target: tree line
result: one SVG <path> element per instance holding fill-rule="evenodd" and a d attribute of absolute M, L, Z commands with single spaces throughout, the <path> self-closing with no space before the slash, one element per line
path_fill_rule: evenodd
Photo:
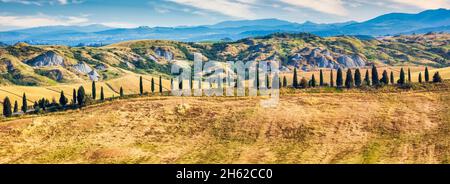
<path fill-rule="evenodd" d="M 303 78 L 299 81 L 298 78 L 297 69 L 294 68 L 293 78 L 291 86 L 289 86 L 286 78 L 284 75 L 283 80 L 279 79 L 279 86 L 282 87 L 305 88 L 312 87 L 312 88 L 320 86 L 321 87 L 327 86 L 339 88 L 345 88 L 349 89 L 355 87 L 360 87 L 364 85 L 377 87 L 384 85 L 393 84 L 404 85 L 412 82 L 410 68 L 406 74 L 403 68 L 401 68 L 399 78 L 396 82 L 392 70 L 389 76 L 386 70 L 384 70 L 380 79 L 378 74 L 377 67 L 373 66 L 371 70 L 371 76 L 369 76 L 369 70 L 366 70 L 364 80 L 362 77 L 362 73 L 358 67 L 353 74 L 351 69 L 347 69 L 345 80 L 343 76 L 344 74 L 341 68 L 337 69 L 336 80 L 334 80 L 333 70 L 331 70 L 329 84 L 325 83 L 323 70 L 320 70 L 318 82 L 314 74 L 309 81 Z M 51 109 L 56 110 L 64 110 L 68 108 L 82 108 L 86 105 L 97 101 L 96 82 L 92 81 L 92 91 L 91 96 L 87 96 L 84 87 L 81 86 L 77 89 L 73 89 L 71 102 L 69 105 L 69 100 L 63 91 L 60 92 L 59 104 L 54 98 L 51 102 L 47 99 L 43 98 L 35 102 L 30 110 L 25 92 L 22 97 L 22 105 L 20 110 L 23 114 L 32 113 L 30 112 L 37 113 Z M 15 101 L 13 108 L 9 97 L 5 97 L 3 101 L 3 116 L 10 117 L 15 113 L 19 113 L 18 101 Z M 431 82 L 438 83 L 443 81 L 438 71 L 435 73 L 431 79 L 429 75 L 428 67 L 426 67 L 424 73 L 424 78 L 423 80 L 421 71 L 418 76 L 418 83 L 433 81 Z M 143 80 L 142 76 L 139 77 L 139 96 L 145 95 Z M 152 78 L 151 83 L 150 90 L 153 95 L 156 91 L 154 78 Z M 105 97 L 103 87 L 101 87 L 99 101 L 101 102 L 105 101 Z M 162 80 L 161 76 L 159 76 L 159 93 L 163 94 Z M 125 96 L 123 88 L 120 86 L 119 94 L 121 99 Z M 270 81 L 268 76 L 265 77 L 266 86 L 270 86 Z M 260 82 L 256 79 L 256 85 L 259 89 Z M 182 89 L 183 82 L 178 83 L 180 89 Z M 173 89 L 173 79 L 171 79 L 171 89 Z M 190 80 L 191 88 L 193 87 L 191 78 Z M 259 72 L 257 72 L 257 78 L 259 78 Z M 201 88 L 201 83 L 198 84 Z"/>
<path fill-rule="evenodd" d="M 60 110 L 80 108 L 81 109 L 85 106 L 91 104 L 96 101 L 102 102 L 106 100 L 105 98 L 103 86 L 100 89 L 100 95 L 97 101 L 97 90 L 96 83 L 94 80 L 92 83 L 92 91 L 90 96 L 86 94 L 85 90 L 83 86 L 81 86 L 77 89 L 73 89 L 71 101 L 69 104 L 69 99 L 63 91 L 60 92 L 60 96 L 58 102 L 54 99 L 51 101 L 45 98 L 40 99 L 34 102 L 33 106 L 29 106 L 27 98 L 26 93 L 23 94 L 22 99 L 22 105 L 19 111 L 19 105 L 16 100 L 12 108 L 11 100 L 7 96 L 3 101 L 3 117 L 10 117 L 16 114 L 22 113 L 23 114 L 44 112 L 52 110 L 56 111 Z M 139 79 L 139 87 L 140 91 L 139 95 L 144 95 L 144 89 L 142 75 Z M 152 93 L 155 94 L 155 81 L 152 77 L 150 89 Z M 162 78 L 160 75 L 159 80 L 159 93 L 162 94 L 163 93 L 162 82 Z M 120 98 L 125 97 L 124 89 L 120 86 L 119 92 Z"/>
<path fill-rule="evenodd" d="M 339 68 L 336 73 L 336 81 L 334 78 L 333 70 L 331 70 L 329 84 L 325 83 L 324 80 L 323 70 L 320 70 L 318 83 L 314 73 L 309 81 L 304 78 L 302 78 L 299 82 L 298 77 L 297 70 L 298 69 L 294 68 L 293 79 L 290 87 L 285 76 L 283 78 L 282 87 L 304 88 L 311 87 L 313 88 L 317 86 L 326 86 L 340 88 L 346 88 L 348 89 L 356 87 L 367 86 L 379 87 L 385 85 L 393 85 L 397 84 L 403 86 L 412 83 L 411 69 L 408 69 L 407 74 L 403 68 L 401 68 L 398 81 L 396 80 L 393 72 L 391 71 L 389 75 L 385 69 L 382 73 L 381 78 L 379 75 L 378 70 L 376 66 L 372 66 L 371 70 L 367 69 L 363 79 L 362 74 L 359 68 L 355 69 L 354 75 L 351 69 L 347 69 L 344 80 L 344 74 L 343 69 Z M 418 78 L 418 83 L 426 82 L 430 82 L 430 78 L 429 74 L 428 67 L 426 67 L 424 73 L 424 81 L 422 77 L 422 72 L 419 73 Z M 444 81 L 440 75 L 439 72 L 435 72 L 431 81 L 437 83 Z"/>

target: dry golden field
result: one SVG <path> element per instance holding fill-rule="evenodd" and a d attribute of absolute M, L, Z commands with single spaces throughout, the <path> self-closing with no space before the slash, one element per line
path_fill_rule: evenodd
<path fill-rule="evenodd" d="M 450 94 L 448 89 L 437 91 L 422 92 L 416 91 L 391 93 L 346 91 L 339 93 L 309 93 L 303 92 L 282 95 L 277 108 L 264 108 L 259 105 L 261 98 L 239 97 L 151 97 L 113 101 L 79 110 L 54 113 L 41 116 L 32 116 L 0 123 L 0 163 L 450 163 Z"/>

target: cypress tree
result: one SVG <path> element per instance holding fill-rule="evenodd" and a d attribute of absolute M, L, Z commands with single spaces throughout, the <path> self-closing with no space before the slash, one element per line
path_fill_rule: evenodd
<path fill-rule="evenodd" d="M 400 75 L 400 79 L 398 80 L 398 84 L 402 85 L 405 84 L 405 73 L 403 69 L 404 68 L 401 68 Z"/>
<path fill-rule="evenodd" d="M 180 80 L 179 84 L 179 88 L 180 90 L 183 89 L 183 80 Z"/>
<path fill-rule="evenodd" d="M 6 117 L 11 117 L 12 115 L 11 103 L 9 97 L 6 97 L 3 102 L 3 115 Z"/>
<path fill-rule="evenodd" d="M 259 90 L 260 84 L 259 68 L 259 65 L 256 65 L 256 78 L 254 82 L 255 82 L 256 89 Z"/>
<path fill-rule="evenodd" d="M 159 76 L 159 92 L 161 95 L 163 90 L 162 83 L 162 78 L 163 77 Z"/>
<path fill-rule="evenodd" d="M 330 86 L 333 87 L 334 87 L 334 80 L 333 69 L 331 69 L 330 78 Z"/>
<path fill-rule="evenodd" d="M 430 80 L 429 75 L 428 67 L 426 67 L 425 70 L 425 81 L 428 82 L 429 82 L 429 78 Z"/>
<path fill-rule="evenodd" d="M 270 84 L 269 75 L 266 75 L 266 80 L 265 78 L 266 82 L 266 88 L 269 89 L 270 88 Z"/>
<path fill-rule="evenodd" d="M 308 86 L 308 81 L 304 78 L 302 78 L 299 85 L 301 88 L 307 88 Z"/>
<path fill-rule="evenodd" d="M 361 74 L 359 69 L 358 67 L 355 71 L 355 76 L 354 81 L 355 79 L 355 85 L 358 87 L 360 87 L 362 83 L 362 79 Z"/>
<path fill-rule="evenodd" d="M 120 97 L 124 97 L 124 92 L 122 87 L 120 87 Z"/>
<path fill-rule="evenodd" d="M 320 79 L 319 84 L 320 86 L 324 86 L 324 79 L 322 68 L 320 71 L 320 77 L 319 81 Z"/>
<path fill-rule="evenodd" d="M 391 71 L 390 76 L 390 82 L 393 86 L 395 82 L 394 78 L 394 74 L 393 71 Z"/>
<path fill-rule="evenodd" d="M 39 107 L 38 103 L 35 101 L 33 106 L 36 113 L 37 112 L 40 110 Z"/>
<path fill-rule="evenodd" d="M 95 81 L 92 81 L 92 97 L 94 101 L 96 98 L 96 86 Z"/>
<path fill-rule="evenodd" d="M 373 65 L 372 70 L 372 85 L 375 86 L 379 85 L 379 79 L 377 69 L 375 65 Z"/>
<path fill-rule="evenodd" d="M 422 75 L 420 71 L 418 78 L 418 82 L 421 83 L 422 83 Z"/>
<path fill-rule="evenodd" d="M 152 78 L 151 81 L 151 89 L 153 95 L 155 90 L 154 78 Z"/>
<path fill-rule="evenodd" d="M 283 87 L 287 87 L 287 81 L 286 76 L 283 76 Z"/>
<path fill-rule="evenodd" d="M 443 82 L 443 80 L 440 75 L 439 72 L 436 72 L 433 77 L 433 81 L 434 83 L 438 83 Z"/>
<path fill-rule="evenodd" d="M 193 78 L 191 75 L 189 80 L 190 84 L 190 88 L 192 91 L 193 87 Z M 228 85 L 229 85 L 229 84 L 228 83 Z"/>
<path fill-rule="evenodd" d="M 140 95 L 142 96 L 144 92 L 143 87 L 142 75 L 141 77 L 140 75 L 139 83 Z"/>
<path fill-rule="evenodd" d="M 27 100 L 26 94 L 24 93 L 23 92 L 22 104 L 22 108 L 21 108 L 23 112 L 23 113 L 27 113 L 28 109 Z"/>
<path fill-rule="evenodd" d="M 298 69 L 294 68 L 293 80 L 293 84 L 291 85 L 295 88 L 296 88 L 300 87 L 298 85 L 297 70 Z"/>
<path fill-rule="evenodd" d="M 173 84 L 173 79 L 172 77 L 170 82 L 171 84 L 171 89 L 172 91 L 174 87 Z"/>
<path fill-rule="evenodd" d="M 316 88 L 316 81 L 315 76 L 313 73 L 311 80 L 311 85 L 310 86 L 314 88 L 315 86 Z"/>
<path fill-rule="evenodd" d="M 77 90 L 73 89 L 73 97 L 72 101 L 73 105 L 76 105 L 77 103 L 77 96 L 76 91 Z"/>
<path fill-rule="evenodd" d="M 278 89 L 281 89 L 282 87 L 282 81 L 280 76 L 279 79 L 279 85 Z"/>
<path fill-rule="evenodd" d="M 348 69 L 347 71 L 345 83 L 346 88 L 350 89 L 351 88 L 352 88 L 354 83 L 353 76 L 351 69 Z"/>
<path fill-rule="evenodd" d="M 100 100 L 103 101 L 104 101 L 105 97 L 104 99 L 104 94 L 103 85 L 101 88 L 100 96 Z"/>
<path fill-rule="evenodd" d="M 370 71 L 366 70 L 365 79 L 364 80 L 366 85 L 369 86 L 371 85 L 371 82 L 369 76 L 369 72 Z"/>
<path fill-rule="evenodd" d="M 17 113 L 18 111 L 18 104 L 17 99 L 14 104 L 14 111 L 12 112 Z"/>
<path fill-rule="evenodd" d="M 77 101 L 80 109 L 81 109 L 85 102 L 85 91 L 83 86 L 80 86 L 77 93 Z"/>
<path fill-rule="evenodd" d="M 68 99 L 65 97 L 64 92 L 65 91 L 61 91 L 60 93 L 60 97 L 59 102 L 61 106 L 65 107 L 67 103 Z"/>
<path fill-rule="evenodd" d="M 411 72 L 409 67 L 408 70 L 408 82 L 411 83 L 412 81 L 411 76 Z"/>
<path fill-rule="evenodd" d="M 337 71 L 337 74 L 336 85 L 339 89 L 340 88 L 343 86 L 343 81 L 344 83 L 343 79 L 343 75 L 342 70 L 340 67 Z"/>
<path fill-rule="evenodd" d="M 389 79 L 388 74 L 386 70 L 384 70 L 382 75 L 382 79 L 380 80 L 382 84 L 386 85 L 389 84 Z"/>

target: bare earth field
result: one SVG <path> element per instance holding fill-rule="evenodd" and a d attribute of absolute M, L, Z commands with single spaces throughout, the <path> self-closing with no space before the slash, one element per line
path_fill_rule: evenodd
<path fill-rule="evenodd" d="M 432 92 L 366 93 L 351 92 L 337 93 L 301 93 L 290 95 L 283 95 L 277 108 L 264 108 L 259 106 L 260 98 L 209 97 L 152 97 L 113 101 L 79 110 L 56 113 L 0 123 L 0 163 L 450 163 L 450 94 L 448 90 Z"/>

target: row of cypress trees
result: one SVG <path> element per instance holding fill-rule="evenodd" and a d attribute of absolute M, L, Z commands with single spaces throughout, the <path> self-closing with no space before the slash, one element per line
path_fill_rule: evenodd
<path fill-rule="evenodd" d="M 140 95 L 142 96 L 144 93 L 144 89 L 143 80 L 142 76 L 140 76 L 139 83 L 139 87 Z M 163 77 L 159 76 L 159 92 L 161 95 L 163 91 L 162 82 L 162 78 Z M 155 82 L 153 77 L 151 80 L 151 91 L 153 95 L 155 92 Z M 121 96 L 123 96 L 122 94 Z"/>
<path fill-rule="evenodd" d="M 359 87 L 363 85 L 371 86 L 378 86 L 382 85 L 395 84 L 394 75 L 392 70 L 389 78 L 387 71 L 383 71 L 381 79 L 379 79 L 378 72 L 376 66 L 373 66 L 371 72 L 371 80 L 369 77 L 369 70 L 366 70 L 364 80 L 362 80 L 362 76 L 360 70 L 356 68 L 354 76 L 349 68 L 346 73 L 346 77 L 344 82 L 343 76 L 343 72 L 340 67 L 337 71 L 336 82 L 334 79 L 333 70 L 331 70 L 330 80 L 330 84 L 325 84 L 323 72 L 324 71 L 320 70 L 319 82 L 318 86 L 328 86 L 341 88 L 345 86 L 346 88 Z M 297 75 L 297 69 L 294 68 L 292 87 L 296 88 L 317 87 L 317 81 L 313 73 L 310 81 L 307 81 L 304 77 L 299 83 Z M 85 105 L 86 101 L 85 91 L 83 86 L 79 86 L 78 90 L 73 89 L 72 102 L 73 107 L 77 106 L 81 108 Z M 3 102 L 3 115 L 6 117 L 11 117 L 13 113 L 18 113 L 18 103 L 16 100 L 13 108 L 10 100 L 7 96 Z M 44 109 L 49 105 L 57 106 L 56 102 L 49 103 L 47 99 L 42 99 L 34 103 L 35 110 Z M 405 70 L 402 67 L 399 78 L 396 82 L 400 85 L 407 84 Z M 61 91 L 59 101 L 59 105 L 65 108 L 68 103 L 68 98 L 65 96 L 64 91 Z M 21 109 L 23 113 L 28 113 L 28 106 L 26 94 L 24 92 L 22 99 L 22 105 Z M 438 72 L 436 72 L 433 77 L 432 82 L 442 82 L 443 80 Z M 96 100 L 96 84 L 94 80 L 92 83 L 92 96 L 93 100 Z M 144 94 L 143 80 L 141 75 L 139 81 L 140 95 Z M 430 80 L 428 68 L 426 66 L 424 74 L 425 82 L 429 82 Z M 288 83 L 286 77 L 284 76 L 282 81 L 279 79 L 280 86 L 287 87 Z M 100 89 L 100 100 L 104 102 L 105 98 L 103 88 L 102 86 Z M 153 78 L 151 80 L 151 92 L 155 93 L 155 82 Z M 159 92 L 162 93 L 162 79 L 160 75 L 159 80 Z M 411 72 L 408 68 L 408 82 L 411 83 Z M 418 82 L 423 83 L 421 71 L 418 77 Z M 124 91 L 122 87 L 120 87 L 120 97 L 124 97 Z M 266 75 L 266 83 L 269 87 L 269 79 Z M 182 89 L 182 82 L 178 86 Z M 257 80 L 257 86 L 259 86 L 259 80 Z M 171 78 L 171 85 L 173 85 L 173 81 Z M 192 79 L 191 81 L 191 87 L 192 85 Z"/>
<path fill-rule="evenodd" d="M 68 99 L 63 91 L 60 92 L 59 105 L 56 101 L 51 103 L 46 99 L 41 99 L 34 103 L 33 107 L 35 111 L 43 110 L 45 111 L 47 107 L 52 106 L 59 106 L 63 108 L 66 108 L 70 100 Z M 86 105 L 86 96 L 84 87 L 81 86 L 77 89 L 73 89 L 72 100 L 72 107 L 77 107 L 81 108 Z M 5 97 L 3 104 L 3 115 L 6 117 L 11 117 L 15 113 L 19 113 L 18 103 L 16 100 L 12 109 L 11 101 L 9 97 Z M 25 92 L 22 98 L 22 104 L 21 111 L 26 114 L 29 110 L 28 102 Z M 97 99 L 97 90 L 96 83 L 94 80 L 92 83 L 92 99 L 95 100 Z M 104 90 L 102 86 L 100 89 L 100 96 L 99 100 L 104 101 L 105 99 Z M 144 92 L 143 87 L 142 77 L 140 77 L 140 92 L 141 96 Z M 162 85 L 162 79 L 160 75 L 159 80 L 159 91 L 161 94 L 163 90 Z M 153 94 L 155 91 L 155 82 L 152 77 L 151 84 L 151 90 Z M 119 91 L 120 97 L 124 97 L 124 91 L 121 86 Z"/>
<path fill-rule="evenodd" d="M 350 88 L 355 87 L 359 87 L 363 85 L 370 86 L 376 86 L 392 84 L 393 85 L 396 83 L 400 85 L 404 85 L 408 83 L 412 83 L 411 75 L 411 71 L 409 68 L 406 81 L 406 74 L 403 68 L 401 68 L 399 78 L 397 81 L 395 81 L 394 74 L 391 70 L 390 77 L 386 70 L 384 70 L 380 80 L 378 72 L 376 65 L 371 68 L 371 77 L 369 77 L 369 70 L 366 70 L 364 80 L 362 80 L 362 75 L 360 69 L 356 69 L 354 76 L 351 69 L 347 69 L 345 81 L 343 77 L 343 72 L 341 68 L 337 69 L 336 82 L 334 79 L 333 70 L 331 70 L 330 77 L 330 84 L 325 84 L 324 79 L 323 70 L 320 70 L 319 86 L 328 86 L 341 88 L 343 87 Z M 294 69 L 292 87 L 297 88 L 316 87 L 316 80 L 314 73 L 308 83 L 304 78 L 298 83 L 297 70 L 295 67 Z M 433 75 L 433 82 L 441 82 L 443 81 L 438 71 Z M 425 67 L 425 82 L 430 82 L 428 67 Z M 286 77 L 283 77 L 283 81 L 282 86 L 286 87 L 288 86 Z M 421 83 L 423 82 L 422 78 L 422 74 L 420 71 L 418 78 L 418 82 Z"/>

